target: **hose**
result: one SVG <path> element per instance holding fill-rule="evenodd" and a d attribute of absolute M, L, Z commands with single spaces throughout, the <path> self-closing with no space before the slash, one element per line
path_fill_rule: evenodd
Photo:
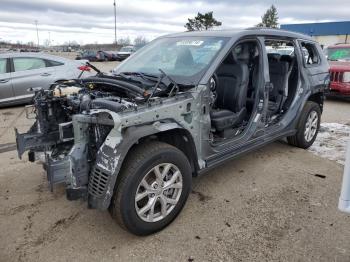
<path fill-rule="evenodd" d="M 118 102 L 102 99 L 96 99 L 91 102 L 91 108 L 97 109 L 104 108 L 102 109 L 107 109 L 117 113 L 125 109 L 126 107 L 120 103 Z"/>
<path fill-rule="evenodd" d="M 144 90 L 137 86 L 123 81 L 112 79 L 105 78 L 99 77 L 90 77 L 88 78 L 80 79 L 81 82 L 87 84 L 85 83 L 103 84 L 107 85 L 116 86 L 128 92 L 132 92 L 143 97 L 147 96 L 146 95 L 145 90 Z"/>

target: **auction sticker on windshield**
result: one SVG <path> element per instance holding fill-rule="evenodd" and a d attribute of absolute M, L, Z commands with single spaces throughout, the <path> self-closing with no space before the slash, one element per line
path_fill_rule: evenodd
<path fill-rule="evenodd" d="M 200 46 L 202 45 L 204 41 L 196 40 L 181 40 L 183 41 L 179 41 L 175 44 L 178 46 Z"/>

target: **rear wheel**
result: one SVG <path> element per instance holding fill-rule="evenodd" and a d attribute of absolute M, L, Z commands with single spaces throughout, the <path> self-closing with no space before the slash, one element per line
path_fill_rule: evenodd
<path fill-rule="evenodd" d="M 298 147 L 306 149 L 310 147 L 314 142 L 317 136 L 319 130 L 321 117 L 321 111 L 319 106 L 316 102 L 308 101 L 305 105 L 303 110 L 298 124 L 298 128 L 297 133 L 293 136 L 287 138 L 289 144 Z"/>
<path fill-rule="evenodd" d="M 128 158 L 123 165 L 110 209 L 112 215 L 122 227 L 134 234 L 139 235 L 147 235 L 158 231 L 162 229 L 172 222 L 180 212 L 184 205 L 190 192 L 192 177 L 191 168 L 188 160 L 184 154 L 176 148 L 168 144 L 159 142 L 150 142 L 138 146 L 131 151 Z"/>

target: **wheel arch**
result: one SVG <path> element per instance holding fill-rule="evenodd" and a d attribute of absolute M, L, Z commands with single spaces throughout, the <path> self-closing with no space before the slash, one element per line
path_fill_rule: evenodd
<path fill-rule="evenodd" d="M 118 182 L 118 176 L 121 169 L 127 158 L 132 152 L 135 147 L 153 140 L 165 142 L 177 148 L 183 152 L 189 160 L 191 167 L 193 176 L 196 176 L 199 169 L 196 148 L 192 137 L 189 131 L 180 126 L 176 123 L 166 123 L 157 125 L 153 124 L 141 126 L 132 126 L 123 131 L 123 137 L 121 143 L 117 146 L 117 150 L 107 150 L 100 155 L 104 156 L 105 158 L 107 153 L 111 162 L 117 162 L 116 168 L 113 171 L 109 179 L 106 193 L 102 198 L 98 198 L 89 195 L 88 201 L 89 207 L 105 210 L 110 206 L 112 196 Z M 99 153 L 96 158 L 96 165 L 106 160 L 99 159 Z"/>

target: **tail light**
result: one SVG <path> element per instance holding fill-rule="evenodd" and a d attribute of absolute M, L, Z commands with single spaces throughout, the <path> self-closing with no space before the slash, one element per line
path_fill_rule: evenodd
<path fill-rule="evenodd" d="M 91 71 L 91 68 L 89 66 L 85 65 L 81 66 L 79 66 L 78 69 L 82 71 Z"/>

